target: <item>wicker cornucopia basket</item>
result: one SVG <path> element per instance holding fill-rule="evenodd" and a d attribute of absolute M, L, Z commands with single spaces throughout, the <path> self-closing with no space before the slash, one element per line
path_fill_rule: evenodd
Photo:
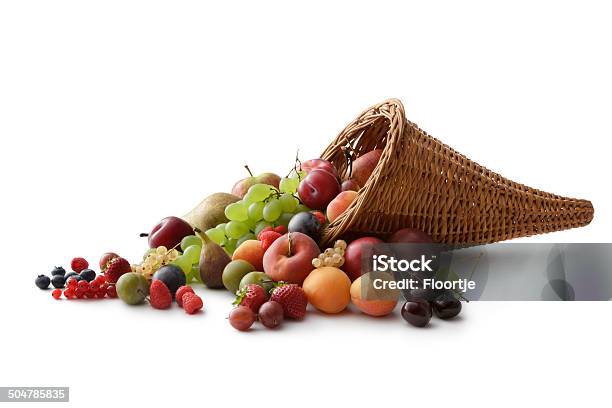
<path fill-rule="evenodd" d="M 375 149 L 383 149 L 379 162 L 365 185 L 360 190 L 357 198 L 343 214 L 325 229 L 321 242 L 323 246 L 342 236 L 374 235 L 384 237 L 402 228 L 412 227 L 430 234 L 436 242 L 460 245 L 477 245 L 588 225 L 593 218 L 594 210 L 591 201 L 564 197 L 534 189 L 511 181 L 479 165 L 427 134 L 405 118 L 404 108 L 399 100 L 391 99 L 368 109 L 344 129 L 322 154 L 321 158 L 331 161 L 343 176 L 350 172 L 345 153 L 347 148 L 357 157 Z"/>

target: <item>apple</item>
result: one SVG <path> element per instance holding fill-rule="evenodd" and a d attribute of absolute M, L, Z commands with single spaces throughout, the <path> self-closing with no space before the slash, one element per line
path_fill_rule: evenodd
<path fill-rule="evenodd" d="M 345 180 L 341 185 L 341 190 L 344 191 L 359 191 L 360 187 L 358 183 L 353 179 L 348 179 L 350 180 Z"/>
<path fill-rule="evenodd" d="M 379 161 L 382 154 L 382 149 L 375 149 L 361 156 L 355 160 L 352 164 L 352 177 L 356 182 L 359 186 L 365 186 L 369 178 Z"/>
<path fill-rule="evenodd" d="M 300 183 L 297 190 L 300 198 L 308 208 L 322 210 L 340 193 L 340 185 L 336 177 L 328 171 L 320 169 L 315 169 L 310 171 Z"/>
<path fill-rule="evenodd" d="M 317 257 L 320 253 L 320 249 L 312 238 L 304 234 L 297 232 L 291 233 L 291 232 L 278 238 L 274 242 L 266 251 L 264 255 L 263 262 L 264 272 L 271 278 L 276 281 L 282 281 L 301 285 L 304 280 L 313 269 L 312 264 L 312 259 Z"/>
<path fill-rule="evenodd" d="M 309 173 L 315 169 L 319 169 L 327 171 L 334 175 L 336 177 L 338 177 L 338 172 L 334 165 L 330 162 L 319 158 L 317 159 L 312 159 L 301 163 L 301 169 L 307 173 Z"/>
<path fill-rule="evenodd" d="M 344 191 L 339 194 L 331 201 L 327 207 L 327 217 L 330 223 L 334 222 L 340 215 L 346 211 L 346 210 L 358 196 L 357 191 Z"/>
<path fill-rule="evenodd" d="M 148 243 L 151 248 L 155 248 L 160 246 L 164 246 L 168 249 L 178 246 L 183 238 L 189 235 L 193 235 L 194 231 L 190 224 L 178 217 L 171 216 L 163 219 L 154 227 L 148 235 Z"/>
<path fill-rule="evenodd" d="M 277 175 L 273 173 L 263 173 L 257 176 L 253 176 L 248 166 L 245 166 L 250 175 L 250 177 L 245 178 L 236 182 L 232 189 L 231 194 L 243 198 L 250 187 L 255 184 L 265 184 L 273 186 L 278 189 L 281 178 Z"/>
<path fill-rule="evenodd" d="M 320 240 L 323 225 L 319 217 L 315 214 L 311 212 L 303 212 L 297 214 L 293 216 L 289 222 L 288 227 L 288 231 L 294 233 L 298 232 L 306 235 L 316 241 Z"/>
<path fill-rule="evenodd" d="M 366 273 L 370 271 L 362 271 L 362 255 L 364 248 L 384 243 L 381 239 L 374 237 L 362 237 L 351 242 L 347 247 L 344 255 L 345 261 L 341 268 L 347 275 L 353 281 L 360 277 L 363 273 Z"/>
<path fill-rule="evenodd" d="M 405 228 L 397 231 L 390 236 L 387 240 L 388 243 L 434 243 L 433 239 L 427 234 L 419 230 L 412 228 Z"/>

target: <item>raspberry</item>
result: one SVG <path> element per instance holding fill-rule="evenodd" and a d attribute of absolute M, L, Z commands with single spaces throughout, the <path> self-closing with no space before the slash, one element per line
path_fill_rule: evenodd
<path fill-rule="evenodd" d="M 236 299 L 233 304 L 237 306 L 246 306 L 250 308 L 254 313 L 257 313 L 262 304 L 266 302 L 267 296 L 265 290 L 260 286 L 256 284 L 248 284 L 240 290 Z"/>
<path fill-rule="evenodd" d="M 116 283 L 120 276 L 126 273 L 131 272 L 131 265 L 126 259 L 121 257 L 117 257 L 108 262 L 107 267 L 105 274 L 106 282 L 111 283 Z"/>
<path fill-rule="evenodd" d="M 85 259 L 80 257 L 77 257 L 71 260 L 71 269 L 76 272 L 79 273 L 83 270 L 87 268 L 88 268 L 89 264 L 88 263 Z"/>
<path fill-rule="evenodd" d="M 170 307 L 172 302 L 172 295 L 170 291 L 166 285 L 160 280 L 154 280 L 150 287 L 150 303 L 154 308 L 159 309 L 166 309 Z"/>
<path fill-rule="evenodd" d="M 294 284 L 282 284 L 273 290 L 270 300 L 280 303 L 283 308 L 286 317 L 296 319 L 301 319 L 305 316 L 307 304 L 307 298 L 305 293 L 302 288 Z"/>
<path fill-rule="evenodd" d="M 187 314 L 194 314 L 200 310 L 203 306 L 203 302 L 201 298 L 197 294 L 190 292 L 186 292 L 183 296 L 182 301 L 183 307 Z"/>
<path fill-rule="evenodd" d="M 277 232 L 272 230 L 273 231 L 262 231 L 259 236 L 259 240 L 261 241 L 261 246 L 264 252 L 270 247 L 275 240 L 282 236 L 281 234 Z"/>
<path fill-rule="evenodd" d="M 107 295 L 108 295 L 109 298 L 116 298 L 117 296 L 116 288 L 115 285 L 110 285 L 105 288 L 105 292 L 102 292 Z"/>
<path fill-rule="evenodd" d="M 287 228 L 283 225 L 276 226 L 273 230 L 282 235 L 286 234 L 288 232 Z"/>
<path fill-rule="evenodd" d="M 190 293 L 194 293 L 194 292 L 191 286 L 180 286 L 175 295 L 175 298 L 179 307 L 183 307 L 183 300 L 182 298 L 185 294 Z"/>
<path fill-rule="evenodd" d="M 259 237 L 262 233 L 270 231 L 274 231 L 273 227 L 267 227 L 263 229 L 262 229 L 258 235 L 257 237 L 258 241 L 260 239 Z"/>
<path fill-rule="evenodd" d="M 57 300 L 60 299 L 60 298 L 62 294 L 62 290 L 60 289 L 54 289 L 52 292 L 52 297 Z"/>

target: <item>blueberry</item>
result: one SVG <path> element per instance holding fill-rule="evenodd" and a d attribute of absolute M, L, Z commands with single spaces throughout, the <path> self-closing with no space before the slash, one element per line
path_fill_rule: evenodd
<path fill-rule="evenodd" d="M 36 286 L 41 289 L 46 289 L 49 287 L 51 280 L 48 276 L 44 275 L 38 275 L 38 276 L 35 281 Z"/>
<path fill-rule="evenodd" d="M 80 272 L 80 277 L 88 282 L 89 282 L 93 281 L 96 277 L 96 273 L 91 269 L 85 269 Z"/>
<path fill-rule="evenodd" d="M 71 280 L 76 280 L 74 281 L 78 282 L 84 279 L 79 275 L 77 274 L 73 274 L 75 275 L 70 275 L 69 277 L 65 279 L 65 284 L 69 284 L 67 283 Z"/>
<path fill-rule="evenodd" d="M 75 272 L 71 271 L 72 272 L 69 272 L 64 276 L 65 280 L 66 283 L 71 277 L 79 276 L 79 274 Z"/>
<path fill-rule="evenodd" d="M 63 288 L 65 284 L 65 280 L 64 276 L 60 275 L 54 275 L 51 281 L 52 285 L 56 288 Z"/>
<path fill-rule="evenodd" d="M 52 271 L 51 274 L 52 276 L 59 275 L 65 276 L 66 272 L 64 268 L 60 266 L 56 266 Z"/>

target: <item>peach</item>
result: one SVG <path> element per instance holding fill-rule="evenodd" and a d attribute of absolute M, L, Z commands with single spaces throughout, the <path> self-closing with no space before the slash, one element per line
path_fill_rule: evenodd
<path fill-rule="evenodd" d="M 259 240 L 247 240 L 240 245 L 233 253 L 232 260 L 243 260 L 249 263 L 253 266 L 255 271 L 263 271 L 263 263 L 264 251 Z"/>
<path fill-rule="evenodd" d="M 375 149 L 361 156 L 354 161 L 352 165 L 352 178 L 356 181 L 358 185 L 365 186 L 369 178 L 376 167 L 382 155 L 382 149 Z"/>
<path fill-rule="evenodd" d="M 360 311 L 368 315 L 377 317 L 388 315 L 395 309 L 399 296 L 399 290 L 386 288 L 382 289 L 379 287 L 385 282 L 393 281 L 393 275 L 383 272 L 370 272 L 361 276 L 352 283 L 350 290 L 351 301 Z M 374 283 L 377 279 L 381 279 L 375 285 Z"/>
<path fill-rule="evenodd" d="M 340 269 L 333 267 L 322 267 L 314 270 L 307 276 L 303 283 L 303 289 L 307 296 L 309 303 L 322 312 L 333 314 L 341 312 L 346 308 L 350 301 L 350 292 L 351 282 L 347 275 Z"/>
<path fill-rule="evenodd" d="M 312 269 L 312 259 L 318 257 L 320 250 L 315 241 L 307 235 L 299 232 L 291 232 L 276 239 L 272 244 L 265 252 L 263 259 L 263 271 L 275 281 L 283 281 L 297 284 L 301 284 Z"/>
<path fill-rule="evenodd" d="M 348 190 L 342 192 L 335 197 L 328 205 L 327 210 L 327 216 L 330 223 L 335 221 L 351 204 L 357 197 L 358 193 L 356 191 Z"/>

